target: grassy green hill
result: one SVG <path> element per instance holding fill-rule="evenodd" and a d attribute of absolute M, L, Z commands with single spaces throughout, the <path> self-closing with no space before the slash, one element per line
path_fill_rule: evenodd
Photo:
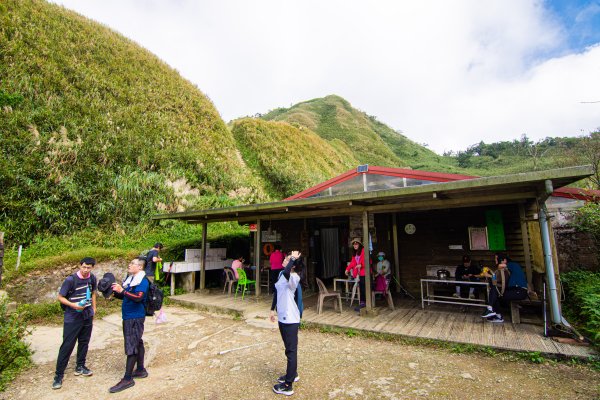
<path fill-rule="evenodd" d="M 105 27 L 58 6 L 35 0 L 5 0 L 0 3 L 0 188 L 0 230 L 7 232 L 7 239 L 26 241 L 42 232 L 62 234 L 92 226 L 111 227 L 140 222 L 158 211 L 172 211 L 199 204 L 205 206 L 253 201 L 265 198 L 261 187 L 236 153 L 235 140 L 211 102 L 193 85 L 147 50 Z"/>
<path fill-rule="evenodd" d="M 329 142 L 303 126 L 295 127 L 287 123 L 281 122 L 266 121 L 259 119 L 247 118 L 232 122 L 232 131 L 244 159 L 256 174 L 262 177 L 265 185 L 275 198 L 284 198 L 310 187 L 355 167 L 359 163 L 346 144 L 336 139 Z"/>
<path fill-rule="evenodd" d="M 265 114 L 262 118 L 268 120 L 285 121 L 293 125 L 305 127 L 315 132 L 323 138 L 330 141 L 334 139 L 340 140 L 348 145 L 360 162 L 378 166 L 399 167 L 426 168 L 437 170 L 440 164 L 446 164 L 444 158 L 416 143 L 365 113 L 352 107 L 349 102 L 339 96 L 331 95 L 326 97 L 311 100 L 294 105 L 289 108 L 279 108 Z"/>

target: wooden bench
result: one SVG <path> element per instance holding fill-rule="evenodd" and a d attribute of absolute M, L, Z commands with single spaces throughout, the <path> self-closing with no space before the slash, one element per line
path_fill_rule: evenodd
<path fill-rule="evenodd" d="M 520 310 L 522 306 L 541 307 L 543 302 L 540 300 L 532 300 L 528 298 L 527 299 L 510 301 L 511 320 L 513 324 L 521 324 Z M 524 320 L 524 322 L 530 322 L 528 321 Z M 530 321 L 535 322 L 537 321 Z"/>

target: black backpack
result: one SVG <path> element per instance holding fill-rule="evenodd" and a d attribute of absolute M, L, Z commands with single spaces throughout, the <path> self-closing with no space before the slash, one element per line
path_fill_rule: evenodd
<path fill-rule="evenodd" d="M 147 278 L 149 285 L 149 287 L 145 303 L 145 312 L 146 316 L 153 316 L 157 310 L 158 312 L 162 308 L 163 298 L 163 293 L 161 289 L 154 283 L 149 281 L 146 276 L 145 280 Z"/>

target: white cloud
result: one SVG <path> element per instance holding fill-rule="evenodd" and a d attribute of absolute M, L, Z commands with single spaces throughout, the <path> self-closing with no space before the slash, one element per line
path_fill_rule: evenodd
<path fill-rule="evenodd" d="M 549 136 L 573 136 L 588 132 L 600 126 L 600 105 L 580 102 L 600 100 L 600 46 L 592 47 L 579 54 L 566 54 L 566 31 L 544 8 L 540 1 L 388 1 L 375 2 L 331 0 L 265 1 L 224 0 L 186 1 L 64 0 L 59 2 L 89 17 L 107 24 L 152 51 L 193 82 L 212 99 L 225 120 L 259 112 L 330 94 L 339 94 L 357 107 L 417 141 L 427 143 L 436 151 L 463 149 L 482 140 L 487 142 L 516 139 L 524 132 L 533 140 Z"/>

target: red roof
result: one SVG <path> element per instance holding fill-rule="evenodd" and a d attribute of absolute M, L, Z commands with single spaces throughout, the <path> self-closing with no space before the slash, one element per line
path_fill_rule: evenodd
<path fill-rule="evenodd" d="M 393 168 L 374 166 L 368 166 L 367 172 L 357 172 L 356 168 L 335 177 L 298 193 L 285 199 L 286 200 L 302 199 L 307 198 L 328 188 L 349 180 L 363 174 L 381 175 L 423 180 L 435 182 L 446 182 L 471 179 L 479 178 L 479 176 L 475 176 L 456 174 L 434 172 L 400 168 Z M 555 196 L 583 200 L 589 201 L 596 199 L 600 199 L 600 190 L 590 190 L 566 187 L 557 189 L 551 194 Z"/>

